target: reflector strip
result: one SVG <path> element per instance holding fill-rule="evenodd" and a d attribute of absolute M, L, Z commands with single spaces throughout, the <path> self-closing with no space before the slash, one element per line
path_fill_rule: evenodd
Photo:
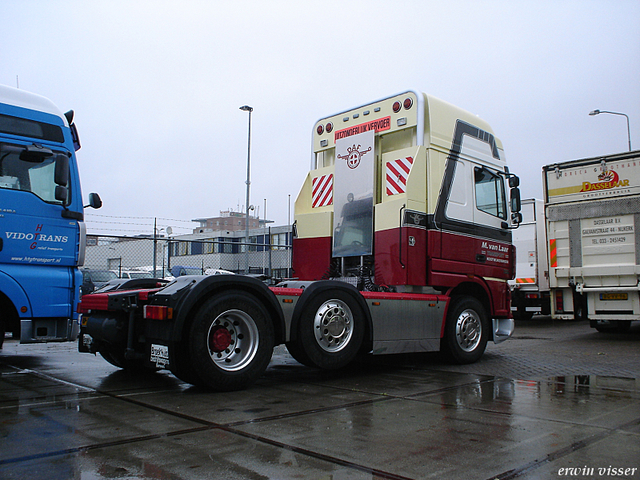
<path fill-rule="evenodd" d="M 557 268 L 557 256 L 556 239 L 550 239 L 549 242 L 550 267 L 555 268 Z"/>
<path fill-rule="evenodd" d="M 388 196 L 405 193 L 407 180 L 414 160 L 411 156 L 405 158 L 387 162 L 386 167 L 386 190 Z"/>
<path fill-rule="evenodd" d="M 534 284 L 535 282 L 535 278 L 516 278 L 516 283 L 525 284 Z"/>
<path fill-rule="evenodd" d="M 312 208 L 327 206 L 333 204 L 333 174 L 329 174 L 313 178 L 312 183 Z"/>

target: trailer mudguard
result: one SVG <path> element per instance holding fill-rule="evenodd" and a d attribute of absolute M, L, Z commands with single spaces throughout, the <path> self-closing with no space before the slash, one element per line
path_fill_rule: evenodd
<path fill-rule="evenodd" d="M 171 337 L 173 341 L 180 341 L 183 336 L 184 327 L 190 317 L 194 314 L 205 299 L 218 293 L 228 290 L 237 290 L 244 291 L 253 295 L 260 301 L 267 310 L 273 322 L 276 344 L 283 343 L 285 338 L 285 325 L 283 313 L 273 292 L 262 282 L 253 278 L 240 275 L 186 276 L 179 277 L 164 288 L 154 294 L 151 303 L 157 305 L 164 305 L 172 307 L 174 312 L 174 322 Z"/>
<path fill-rule="evenodd" d="M 350 295 L 361 308 L 365 315 L 366 327 L 365 340 L 371 343 L 373 336 L 372 320 L 370 311 L 364 298 L 356 288 L 352 285 L 344 282 L 332 280 L 325 280 L 312 283 L 305 289 L 295 306 L 291 321 L 290 330 L 288 341 L 296 339 L 298 334 L 298 330 L 299 320 L 306 305 L 317 295 L 328 290 L 339 290 Z"/>

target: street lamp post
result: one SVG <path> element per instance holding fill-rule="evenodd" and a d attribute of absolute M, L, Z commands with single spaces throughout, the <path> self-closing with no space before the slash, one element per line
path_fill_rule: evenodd
<path fill-rule="evenodd" d="M 628 141 L 629 151 L 633 150 L 632 149 L 631 145 L 630 132 L 630 127 L 629 118 L 627 114 L 616 112 L 608 111 L 596 110 L 598 109 L 591 111 L 588 115 L 593 116 L 603 113 L 608 114 L 618 115 L 626 117 L 628 134 Z"/>
<path fill-rule="evenodd" d="M 248 138 L 247 161 L 246 191 L 246 219 L 245 217 L 246 234 L 245 243 L 246 241 L 245 252 L 246 261 L 245 266 L 245 274 L 249 274 L 249 223 L 250 201 L 250 158 L 251 136 L 251 115 L 254 108 L 247 105 L 239 107 L 241 111 L 246 111 L 249 113 L 248 124 Z"/>

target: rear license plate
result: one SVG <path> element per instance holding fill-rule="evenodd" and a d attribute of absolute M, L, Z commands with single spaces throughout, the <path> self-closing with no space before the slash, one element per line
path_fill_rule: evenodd
<path fill-rule="evenodd" d="M 627 300 L 628 298 L 628 293 L 601 293 L 600 296 L 600 300 Z"/>
<path fill-rule="evenodd" d="M 169 364 L 169 350 L 168 346 L 156 344 L 152 344 L 151 346 L 150 361 L 156 364 L 157 367 L 163 367 Z"/>

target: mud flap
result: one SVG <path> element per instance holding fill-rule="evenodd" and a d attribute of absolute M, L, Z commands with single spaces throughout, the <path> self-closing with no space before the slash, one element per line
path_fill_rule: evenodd
<path fill-rule="evenodd" d="M 513 319 L 509 318 L 502 318 L 500 319 L 492 319 L 493 329 L 493 341 L 497 344 L 502 342 L 508 338 L 513 334 L 515 324 Z"/>

